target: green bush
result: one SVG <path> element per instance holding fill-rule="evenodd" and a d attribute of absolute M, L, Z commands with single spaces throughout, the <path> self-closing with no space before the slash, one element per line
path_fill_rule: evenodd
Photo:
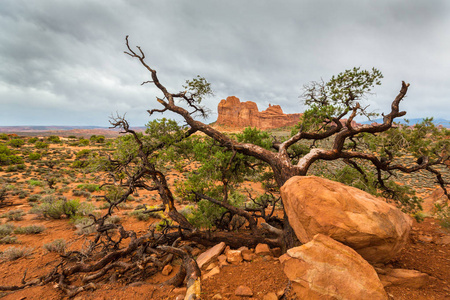
<path fill-rule="evenodd" d="M 78 143 L 79 146 L 88 146 L 90 142 L 88 139 L 85 139 L 83 138 L 79 140 Z"/>
<path fill-rule="evenodd" d="M 81 184 L 77 186 L 77 188 L 83 190 L 88 191 L 92 193 L 93 192 L 98 191 L 100 190 L 100 186 L 97 184 Z"/>
<path fill-rule="evenodd" d="M 46 143 L 41 141 L 37 141 L 35 144 L 35 148 L 38 149 L 45 149 L 49 148 L 49 144 Z"/>
<path fill-rule="evenodd" d="M 40 181 L 35 179 L 31 179 L 27 181 L 30 186 L 43 186 L 43 183 Z"/>
<path fill-rule="evenodd" d="M 61 143 L 61 141 L 59 137 L 55 135 L 52 135 L 48 137 L 47 140 L 48 142 L 53 143 Z"/>
<path fill-rule="evenodd" d="M 39 153 L 30 153 L 29 155 L 29 159 L 32 160 L 39 160 L 41 158 L 41 154 Z"/>
<path fill-rule="evenodd" d="M 22 139 L 19 138 L 15 138 L 11 140 L 8 142 L 8 146 L 9 144 L 10 146 L 15 148 L 19 148 L 25 144 L 25 141 Z"/>
<path fill-rule="evenodd" d="M 7 134 L 5 133 L 1 133 L 0 136 L 0 140 L 8 140 L 9 138 Z"/>
<path fill-rule="evenodd" d="M 29 139 L 28 138 L 28 143 L 32 144 L 36 143 L 39 139 L 37 137 L 33 137 Z"/>
<path fill-rule="evenodd" d="M 5 165 L 5 166 L 13 164 L 19 164 L 23 163 L 23 159 L 20 157 L 12 154 L 10 149 L 6 146 L 4 145 L 0 145 L 0 165 Z"/>

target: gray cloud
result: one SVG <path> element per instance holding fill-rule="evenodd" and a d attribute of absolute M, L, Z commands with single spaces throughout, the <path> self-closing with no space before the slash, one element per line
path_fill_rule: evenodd
<path fill-rule="evenodd" d="M 0 9 L 0 79 L 0 125 L 108 125 L 108 116 L 115 112 L 126 113 L 131 123 L 136 126 L 145 124 L 149 120 L 146 110 L 157 107 L 154 99 L 159 92 L 147 84 L 140 87 L 140 83 L 149 79 L 149 74 L 137 62 L 123 53 L 125 49 L 124 37 L 129 34 L 131 44 L 141 46 L 152 66 L 157 69 L 162 82 L 172 91 L 179 91 L 186 80 L 200 74 L 210 80 L 216 95 L 205 102 L 214 112 L 220 100 L 232 94 L 244 101 L 255 101 L 262 110 L 270 103 L 281 105 L 285 112 L 294 113 L 303 109 L 298 96 L 302 93 L 301 86 L 313 80 L 328 79 L 333 75 L 355 66 L 365 68 L 378 67 L 385 76 L 383 83 L 367 101 L 371 108 L 380 112 L 387 111 L 403 80 L 411 83 L 410 91 L 402 106 L 410 118 L 430 116 L 448 118 L 450 107 L 449 100 L 450 40 L 446 37 L 450 24 L 450 6 L 447 1 L 278 1 L 220 1 L 212 0 L 190 1 L 131 1 L 43 0 L 39 1 L 3 0 Z M 208 121 L 214 121 L 216 117 L 213 113 Z"/>

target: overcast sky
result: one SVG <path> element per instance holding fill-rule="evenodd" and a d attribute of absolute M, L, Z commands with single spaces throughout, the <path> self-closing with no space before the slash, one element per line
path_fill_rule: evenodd
<path fill-rule="evenodd" d="M 401 104 L 401 109 L 408 111 L 407 118 L 425 117 L 450 118 L 450 1 L 446 0 L 386 0 L 368 1 L 299 0 L 295 1 L 239 0 L 164 0 L 152 1 L 128 0 L 1 0 L 0 8 L 0 126 L 27 125 L 89 125 L 108 126 L 109 116 L 113 113 L 126 114 L 131 126 L 143 126 L 149 119 L 146 109 L 159 108 L 155 100 L 160 94 L 149 85 L 140 86 L 142 82 L 150 79 L 149 74 L 137 61 L 124 54 L 125 36 L 129 34 L 131 44 L 141 46 L 146 55 L 148 64 L 157 69 L 161 82 L 173 92 L 181 91 L 185 80 L 199 75 L 204 76 L 212 85 L 215 95 L 204 102 L 212 111 L 208 123 L 217 119 L 217 106 L 220 100 L 233 95 L 244 101 L 255 101 L 261 111 L 271 104 L 279 104 L 286 113 L 300 112 L 304 109 L 299 98 L 304 84 L 322 79 L 327 80 L 333 75 L 354 67 L 380 69 L 384 75 L 381 86 L 375 89 L 376 93 L 364 102 L 377 112 L 389 111 L 391 102 L 400 89 L 402 79 L 411 84 L 407 97 Z"/>

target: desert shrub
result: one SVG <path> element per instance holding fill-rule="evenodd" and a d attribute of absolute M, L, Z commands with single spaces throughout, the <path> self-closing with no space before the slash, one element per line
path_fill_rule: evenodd
<path fill-rule="evenodd" d="M 53 143 L 61 143 L 61 141 L 59 137 L 55 135 L 52 135 L 48 137 L 47 140 L 48 142 Z"/>
<path fill-rule="evenodd" d="M 129 212 L 129 215 L 135 218 L 140 221 L 146 221 L 150 219 L 150 215 L 149 214 L 144 212 L 144 210 L 135 210 L 131 212 Z"/>
<path fill-rule="evenodd" d="M 39 139 L 36 137 L 32 137 L 28 139 L 28 143 L 32 144 L 36 143 Z"/>
<path fill-rule="evenodd" d="M 88 162 L 83 160 L 77 160 L 73 161 L 73 162 L 71 166 L 73 168 L 84 168 L 88 166 Z"/>
<path fill-rule="evenodd" d="M 0 237 L 6 236 L 10 234 L 14 231 L 15 226 L 11 224 L 8 223 L 0 225 Z"/>
<path fill-rule="evenodd" d="M 2 218 L 6 218 L 11 221 L 17 221 L 22 220 L 25 213 L 23 210 L 19 209 L 15 210 L 12 210 L 8 212 L 1 215 Z"/>
<path fill-rule="evenodd" d="M 1 133 L 0 136 L 0 140 L 8 140 L 9 138 L 7 134 L 5 133 Z"/>
<path fill-rule="evenodd" d="M 4 145 L 0 145 L 0 165 L 4 165 L 5 166 L 13 164 L 19 164 L 23 163 L 23 159 L 19 156 L 17 156 L 11 153 L 11 151 L 8 147 Z"/>
<path fill-rule="evenodd" d="M 18 241 L 17 237 L 13 236 L 10 236 L 9 235 L 2 237 L 0 235 L 0 244 L 13 244 L 18 243 Z"/>
<path fill-rule="evenodd" d="M 91 143 L 104 143 L 105 139 L 105 136 L 101 135 L 92 135 L 90 138 Z"/>
<path fill-rule="evenodd" d="M 15 228 L 14 233 L 19 234 L 37 234 L 42 232 L 46 229 L 45 226 L 41 225 L 29 225 L 31 226 L 19 227 Z"/>
<path fill-rule="evenodd" d="M 86 158 L 90 155 L 91 151 L 92 150 L 87 149 L 83 149 L 76 153 L 76 157 L 77 159 Z"/>
<path fill-rule="evenodd" d="M 91 197 L 91 193 L 86 191 L 77 190 L 73 190 L 72 193 L 74 196 L 79 197 L 84 197 L 89 198 Z"/>
<path fill-rule="evenodd" d="M 94 210 L 94 206 L 91 204 L 85 202 L 81 203 L 77 200 L 64 200 L 60 199 L 50 202 L 45 202 L 38 206 L 32 208 L 31 212 L 37 214 L 50 218 L 55 219 L 59 219 L 65 216 L 69 218 L 88 215 Z"/>
<path fill-rule="evenodd" d="M 67 246 L 66 241 L 63 239 L 57 239 L 49 243 L 43 245 L 43 248 L 49 252 L 64 253 Z"/>
<path fill-rule="evenodd" d="M 42 141 L 37 141 L 35 144 L 35 148 L 38 149 L 45 149 L 49 148 L 49 144 L 46 143 Z"/>
<path fill-rule="evenodd" d="M 100 190 L 100 186 L 97 184 L 80 184 L 82 185 L 78 185 L 77 188 L 83 190 L 88 191 L 92 193 L 93 192 L 98 191 Z"/>
<path fill-rule="evenodd" d="M 43 186 L 43 183 L 40 181 L 35 179 L 31 179 L 27 181 L 30 186 Z"/>
<path fill-rule="evenodd" d="M 85 139 L 83 138 L 79 140 L 78 143 L 79 146 L 88 146 L 90 142 L 88 139 Z"/>
<path fill-rule="evenodd" d="M 94 220 L 90 218 L 79 218 L 74 221 L 74 224 L 77 230 L 75 232 L 76 234 L 81 235 L 87 235 L 96 232 L 97 227 L 94 223 Z"/>
<path fill-rule="evenodd" d="M 41 158 L 41 154 L 36 152 L 37 153 L 30 153 L 28 157 L 29 159 L 33 161 L 35 160 L 39 160 Z"/>
<path fill-rule="evenodd" d="M 69 135 L 68 138 L 71 139 L 77 139 L 77 137 L 73 135 Z"/>
<path fill-rule="evenodd" d="M 25 141 L 23 139 L 17 138 L 13 138 L 15 139 L 11 139 L 8 143 L 9 146 L 10 144 L 10 146 L 15 148 L 19 148 L 25 144 Z"/>
<path fill-rule="evenodd" d="M 12 246 L 8 248 L 1 254 L 2 259 L 4 260 L 11 261 L 19 259 L 19 258 L 27 256 L 31 254 L 33 250 L 34 249 L 22 247 L 16 247 Z"/>

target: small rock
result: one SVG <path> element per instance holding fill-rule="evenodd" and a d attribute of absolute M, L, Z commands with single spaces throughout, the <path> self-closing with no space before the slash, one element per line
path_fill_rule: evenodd
<path fill-rule="evenodd" d="M 278 296 L 274 293 L 273 292 L 266 294 L 263 298 L 263 300 L 278 300 Z"/>
<path fill-rule="evenodd" d="M 211 263 L 211 265 L 210 263 L 206 269 L 208 271 L 218 266 L 214 263 Z"/>
<path fill-rule="evenodd" d="M 220 294 L 216 294 L 211 298 L 214 300 L 224 299 L 223 298 L 221 294 Z"/>
<path fill-rule="evenodd" d="M 400 286 L 418 289 L 426 285 L 429 279 L 429 275 L 415 270 L 401 269 L 388 269 L 384 275 L 378 274 L 383 286 Z"/>
<path fill-rule="evenodd" d="M 444 236 L 436 241 L 437 244 L 442 245 L 449 245 L 450 243 L 450 236 L 448 235 L 446 236 Z"/>
<path fill-rule="evenodd" d="M 172 293 L 177 295 L 180 294 L 185 295 L 187 290 L 187 288 L 185 287 L 182 287 L 178 288 L 174 288 L 172 291 Z"/>
<path fill-rule="evenodd" d="M 186 297 L 185 296 L 180 294 L 181 295 L 177 295 L 175 299 L 176 300 L 182 300 Z"/>
<path fill-rule="evenodd" d="M 272 254 L 268 245 L 267 244 L 263 244 L 259 243 L 255 248 L 255 254 L 258 255 L 264 256 L 268 255 L 272 255 Z"/>
<path fill-rule="evenodd" d="M 247 249 L 248 250 L 243 250 L 241 253 L 244 260 L 247 261 L 252 261 L 256 256 L 252 251 Z"/>
<path fill-rule="evenodd" d="M 225 249 L 226 243 L 222 242 L 218 244 L 199 255 L 196 261 L 199 267 L 200 268 L 201 268 L 208 263 L 219 256 L 223 251 Z"/>
<path fill-rule="evenodd" d="M 241 285 L 235 291 L 235 295 L 238 296 L 251 297 L 253 296 L 253 292 L 252 291 L 249 287 Z"/>
<path fill-rule="evenodd" d="M 275 247 L 277 248 L 272 248 L 271 250 L 272 254 L 274 257 L 278 257 L 282 255 L 282 252 L 280 247 Z"/>
<path fill-rule="evenodd" d="M 226 252 L 227 262 L 230 263 L 235 264 L 239 264 L 243 259 L 241 253 L 241 251 L 237 250 L 230 250 Z"/>
<path fill-rule="evenodd" d="M 227 260 L 227 259 L 226 255 L 223 254 L 221 255 L 217 258 L 219 263 L 219 267 L 220 265 L 221 267 L 225 265 L 228 265 Z"/>
<path fill-rule="evenodd" d="M 218 267 L 213 268 L 210 272 L 209 272 L 202 277 L 203 280 L 205 280 L 215 275 L 220 273 L 220 268 Z"/>
<path fill-rule="evenodd" d="M 285 290 L 279 290 L 277 293 L 278 298 L 280 298 L 285 294 Z"/>
<path fill-rule="evenodd" d="M 418 240 L 425 243 L 429 243 L 433 241 L 433 237 L 432 236 L 424 235 L 419 235 L 418 238 Z"/>
<path fill-rule="evenodd" d="M 241 252 L 245 250 L 250 250 L 247 248 L 249 247 L 243 246 L 238 249 L 237 250 L 241 251 Z"/>
<path fill-rule="evenodd" d="M 173 268 L 171 265 L 167 265 L 163 268 L 162 273 L 162 275 L 167 276 L 172 272 Z"/>

